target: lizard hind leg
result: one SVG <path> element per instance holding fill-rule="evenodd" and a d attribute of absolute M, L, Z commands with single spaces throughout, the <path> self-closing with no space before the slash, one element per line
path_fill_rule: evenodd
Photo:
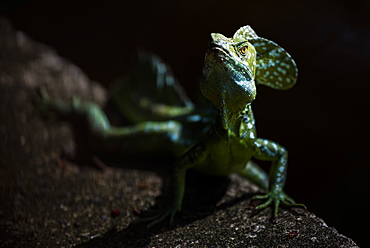
<path fill-rule="evenodd" d="M 36 102 L 38 108 L 45 112 L 49 112 L 49 114 L 55 116 L 59 119 L 65 120 L 80 127 L 86 124 L 86 130 L 82 130 L 88 135 L 84 139 L 89 140 L 89 146 L 98 152 L 126 154 L 148 152 L 165 152 L 176 153 L 183 148 L 177 143 L 181 137 L 182 125 L 178 122 L 173 120 L 163 121 L 149 121 L 127 126 L 117 127 L 111 125 L 107 116 L 98 104 L 88 101 L 84 101 L 74 97 L 72 101 L 59 100 L 55 100 L 50 97 L 44 88 L 40 88 L 39 93 L 39 97 Z"/>
<path fill-rule="evenodd" d="M 267 173 L 259 166 L 254 162 L 251 159 L 247 164 L 245 168 L 240 172 L 239 171 L 239 175 L 265 190 L 268 190 L 269 184 L 269 177 Z"/>

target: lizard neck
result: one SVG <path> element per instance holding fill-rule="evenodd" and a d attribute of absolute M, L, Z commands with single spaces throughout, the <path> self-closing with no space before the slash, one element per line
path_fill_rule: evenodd
<path fill-rule="evenodd" d="M 227 111 L 224 113 L 220 113 L 220 117 L 218 122 L 217 129 L 218 133 L 225 135 L 226 134 L 228 138 L 235 137 L 244 138 L 249 131 L 254 130 L 254 119 L 251 106 L 249 102 L 242 111 L 237 111 L 233 112 Z M 227 122 L 227 128 L 222 124 Z"/>

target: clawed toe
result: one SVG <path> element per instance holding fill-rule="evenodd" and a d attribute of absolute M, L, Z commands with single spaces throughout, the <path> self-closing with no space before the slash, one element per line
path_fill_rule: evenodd
<path fill-rule="evenodd" d="M 166 218 L 170 217 L 170 224 L 172 224 L 175 214 L 178 211 L 174 209 L 168 209 L 166 210 L 147 210 L 146 213 L 149 213 L 153 215 L 149 217 L 144 217 L 133 221 L 134 224 L 145 223 L 150 223 L 146 226 L 149 228 L 150 228 L 160 223 L 166 219 Z"/>
<path fill-rule="evenodd" d="M 283 192 L 270 192 L 264 195 L 258 195 L 253 197 L 252 200 L 255 200 L 268 199 L 264 202 L 254 208 L 258 210 L 268 207 L 269 205 L 273 205 L 274 211 L 273 217 L 275 217 L 278 215 L 279 205 L 280 205 L 291 208 L 302 208 L 306 210 L 307 210 L 306 206 L 303 204 L 295 203 L 295 202 L 292 198 L 288 196 Z"/>

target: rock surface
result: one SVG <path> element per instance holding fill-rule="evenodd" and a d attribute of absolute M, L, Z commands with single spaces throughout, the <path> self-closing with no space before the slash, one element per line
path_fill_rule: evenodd
<path fill-rule="evenodd" d="M 289 210 L 281 209 L 279 217 L 271 222 L 271 209 L 266 209 L 259 212 L 254 212 L 250 198 L 260 189 L 234 175 L 228 178 L 210 178 L 189 172 L 187 190 L 182 214 L 177 215 L 171 228 L 167 221 L 149 230 L 143 225 L 130 224 L 140 211 L 153 205 L 157 196 L 160 195 L 161 180 L 155 173 L 125 168 L 107 168 L 102 172 L 90 167 L 84 167 L 62 159 L 63 150 L 71 149 L 75 146 L 70 128 L 67 124 L 43 119 L 33 105 L 37 88 L 43 84 L 54 98 L 69 99 L 74 95 L 103 104 L 106 99 L 106 91 L 96 83 L 89 80 L 83 72 L 71 63 L 58 56 L 51 48 L 33 41 L 21 32 L 13 30 L 7 20 L 0 19 L 0 106 L 0 196 L 2 200 L 0 204 L 0 247 L 201 247 L 358 247 L 351 239 L 340 234 L 312 213 L 301 210 Z"/>

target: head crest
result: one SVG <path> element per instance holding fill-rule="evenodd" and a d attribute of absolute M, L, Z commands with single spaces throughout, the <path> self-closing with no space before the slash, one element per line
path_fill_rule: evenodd
<path fill-rule="evenodd" d="M 285 50 L 275 43 L 267 39 L 259 37 L 250 26 L 247 25 L 237 30 L 233 37 L 235 43 L 246 41 L 250 42 L 255 48 L 257 53 L 256 64 L 256 77 L 255 79 L 257 84 L 262 84 L 273 88 L 282 90 L 291 88 L 295 83 L 298 75 L 296 64 L 292 58 Z"/>
<path fill-rule="evenodd" d="M 233 37 L 234 42 L 236 43 L 251 39 L 255 39 L 258 38 L 258 37 L 254 30 L 248 25 L 240 28 L 236 31 Z"/>

